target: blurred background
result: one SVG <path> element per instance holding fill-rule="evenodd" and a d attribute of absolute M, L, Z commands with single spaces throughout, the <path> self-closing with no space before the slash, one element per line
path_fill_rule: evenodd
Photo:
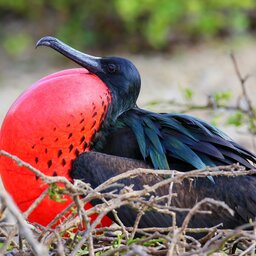
<path fill-rule="evenodd" d="M 42 77 L 46 75 L 65 68 L 76 67 L 76 65 L 48 48 L 40 48 L 35 51 L 35 44 L 42 36 L 49 35 L 55 36 L 76 48 L 87 53 L 100 56 L 105 55 L 117 55 L 126 57 L 132 60 L 140 71 L 142 78 L 142 90 L 139 100 L 139 105 L 156 111 L 181 111 L 184 104 L 206 106 L 210 97 L 235 107 L 241 93 L 241 88 L 230 57 L 230 51 L 234 52 L 239 66 L 243 75 L 250 74 L 250 79 L 246 82 L 246 87 L 253 103 L 255 103 L 256 83 L 256 2 L 252 0 L 120 0 L 105 1 L 97 0 L 0 0 L 0 125 L 12 103 L 23 90 Z M 234 113 L 227 114 L 225 109 L 220 109 L 190 108 L 189 113 L 205 119 L 217 125 L 239 142 L 254 150 L 252 135 L 248 131 L 247 126 L 243 125 L 241 114 L 227 122 Z"/>

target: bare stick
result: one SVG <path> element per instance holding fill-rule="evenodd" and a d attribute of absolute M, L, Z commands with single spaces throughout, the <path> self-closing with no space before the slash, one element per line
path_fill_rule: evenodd
<path fill-rule="evenodd" d="M 28 217 L 32 212 L 39 204 L 45 197 L 48 193 L 48 189 L 45 189 L 41 194 L 30 206 L 23 214 L 24 218 L 27 219 Z"/>
<path fill-rule="evenodd" d="M 148 207 L 143 206 L 145 207 L 140 208 L 135 220 L 132 232 L 131 231 L 130 239 L 133 239 L 137 231 L 138 227 L 140 221 L 142 216 L 144 215 L 145 211 L 147 208 Z"/>
<path fill-rule="evenodd" d="M 13 200 L 5 190 L 0 182 L 1 189 L 0 190 L 0 195 L 4 203 L 8 208 L 17 221 L 20 231 L 29 243 L 31 245 L 32 249 L 36 255 L 48 255 L 48 251 L 46 247 L 45 247 L 41 244 L 37 242 L 32 233 L 32 232 L 28 226 L 18 208 L 14 202 L 13 201 Z"/>
<path fill-rule="evenodd" d="M 243 77 L 240 71 L 238 64 L 236 60 L 236 58 L 233 52 L 231 52 L 230 55 L 231 59 L 233 63 L 236 74 L 240 82 L 242 90 L 243 97 L 244 97 L 248 105 L 249 113 L 254 116 L 253 108 L 252 103 L 248 95 L 245 85 L 246 82 L 250 76 L 251 75 L 247 75 Z"/>
<path fill-rule="evenodd" d="M 182 226 L 180 230 L 180 232 L 183 232 L 187 227 L 192 217 L 198 210 L 202 205 L 207 204 L 211 204 L 209 205 L 220 207 L 224 209 L 232 216 L 234 215 L 234 211 L 225 203 L 223 201 L 219 201 L 211 198 L 204 198 L 204 199 L 197 203 L 191 210 L 187 215 L 184 220 Z"/>
<path fill-rule="evenodd" d="M 18 231 L 17 226 L 12 226 L 14 227 L 10 230 L 9 231 L 7 237 L 6 235 L 6 240 L 3 245 L 0 249 L 0 255 L 4 255 L 4 253 L 12 242 L 14 237 L 17 233 Z"/>

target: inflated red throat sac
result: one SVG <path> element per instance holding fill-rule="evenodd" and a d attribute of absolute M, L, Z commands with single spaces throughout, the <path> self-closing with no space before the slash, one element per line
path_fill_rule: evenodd
<path fill-rule="evenodd" d="M 80 153 L 90 150 L 90 143 L 93 137 L 100 127 L 101 123 L 105 116 L 111 99 L 111 95 L 108 88 L 97 76 L 90 73 L 85 68 L 78 68 L 63 71 L 50 75 L 40 80 L 27 89 L 13 104 L 7 114 L 3 122 L 0 134 L 0 149 L 4 150 L 18 157 L 44 173 L 51 176 L 64 176 L 70 180 L 69 173 L 72 162 Z M 28 169 L 17 165 L 14 161 L 1 155 L 0 160 L 0 171 L 5 188 L 11 195 L 19 207 L 23 212 L 27 210 L 35 200 L 47 189 L 48 185 L 46 184 Z M 28 217 L 29 222 L 36 222 L 42 225 L 47 225 L 53 220 L 55 216 L 68 206 L 71 202 L 71 198 L 66 196 L 66 202 L 57 202 L 51 199 L 47 196 L 43 200 Z M 106 216 L 103 221 L 103 225 L 109 225 L 110 221 Z"/>

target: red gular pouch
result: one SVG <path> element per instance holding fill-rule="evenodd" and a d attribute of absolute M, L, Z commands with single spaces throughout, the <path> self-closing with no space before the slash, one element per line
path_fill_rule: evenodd
<path fill-rule="evenodd" d="M 72 162 L 80 153 L 90 150 L 90 143 L 93 137 L 100 127 L 101 123 L 105 116 L 110 102 L 112 98 L 109 89 L 97 76 L 90 73 L 85 68 L 78 68 L 61 71 L 45 77 L 38 81 L 26 90 L 13 104 L 4 119 L 0 133 L 0 149 L 16 156 L 39 170 L 46 175 L 53 176 L 63 176 L 71 181 L 69 174 Z M 31 205 L 49 186 L 28 169 L 22 166 L 18 166 L 16 162 L 6 156 L 0 156 L 0 172 L 5 188 L 11 195 L 22 212 L 25 212 Z M 48 225 L 55 217 L 58 214 L 71 204 L 72 200 L 69 196 L 65 195 L 61 203 L 53 200 L 47 195 L 28 217 L 28 221 L 38 223 L 44 226 Z M 105 216 L 101 224 L 104 226 L 111 225 L 111 220 Z M 86 205 L 87 209 L 91 205 Z"/>

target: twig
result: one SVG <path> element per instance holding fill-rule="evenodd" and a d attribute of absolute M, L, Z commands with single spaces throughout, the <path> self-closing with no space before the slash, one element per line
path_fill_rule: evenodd
<path fill-rule="evenodd" d="M 220 207 L 224 209 L 232 216 L 234 215 L 234 211 L 225 203 L 223 201 L 219 201 L 211 198 L 205 198 L 199 202 L 195 205 L 194 206 L 191 210 L 187 215 L 185 218 L 181 227 L 180 230 L 181 234 L 187 228 L 190 221 L 192 217 L 198 210 L 201 206 L 205 204 L 209 204 L 212 206 Z"/>
<path fill-rule="evenodd" d="M 238 66 L 238 64 L 236 60 L 236 58 L 233 52 L 231 52 L 230 55 L 236 74 L 240 82 L 242 90 L 242 94 L 246 101 L 248 106 L 250 116 L 253 117 L 254 117 L 254 113 L 252 104 L 250 99 L 247 93 L 247 91 L 245 85 L 245 84 L 249 77 L 250 79 L 250 75 L 248 73 L 247 75 L 243 77 Z"/>
<path fill-rule="evenodd" d="M 46 247 L 45 247 L 41 244 L 37 242 L 28 226 L 19 210 L 13 201 L 13 200 L 5 190 L 0 182 L 0 195 L 3 202 L 8 208 L 10 212 L 15 218 L 19 227 L 21 233 L 26 239 L 29 243 L 31 245 L 32 249 L 36 255 L 48 255 L 48 251 Z"/>
<path fill-rule="evenodd" d="M 121 230 L 127 241 L 129 238 L 128 232 L 127 232 L 125 227 L 124 225 L 118 216 L 116 209 L 114 209 L 113 208 L 112 213 L 117 223 L 121 228 Z"/>
<path fill-rule="evenodd" d="M 170 206 L 171 204 L 173 194 L 172 190 L 173 192 L 173 188 L 174 182 L 171 182 L 169 186 L 169 193 L 167 205 Z M 174 171 L 172 171 L 171 179 L 172 178 L 174 177 Z"/>
<path fill-rule="evenodd" d="M 76 204 L 78 211 L 78 213 L 81 212 L 81 214 L 83 221 L 84 224 L 87 229 L 90 229 L 90 219 L 85 211 L 84 206 L 77 195 L 75 196 L 74 197 L 74 201 Z M 88 242 L 89 256 L 94 256 L 94 249 L 92 233 L 90 232 L 88 235 Z M 75 252 L 75 254 L 73 252 L 69 255 L 75 255 L 78 252 Z"/>
<path fill-rule="evenodd" d="M 145 210 L 148 208 L 144 206 L 145 207 L 140 208 L 138 213 L 137 214 L 136 218 L 134 222 L 133 229 L 130 236 L 130 239 L 133 239 L 137 231 L 138 227 L 140 221 L 142 216 L 145 214 Z"/>
<path fill-rule="evenodd" d="M 41 194 L 30 206 L 23 214 L 24 218 L 27 219 L 28 217 L 32 212 L 39 204 L 45 197 L 48 193 L 48 189 L 47 189 L 45 190 L 44 190 Z"/>
<path fill-rule="evenodd" d="M 7 237 L 6 235 L 6 239 L 4 243 L 0 249 L 0 255 L 4 255 L 4 253 L 12 242 L 15 235 L 17 235 L 18 230 L 17 227 L 18 226 L 12 226 L 14 227 L 10 230 L 9 231 Z"/>

